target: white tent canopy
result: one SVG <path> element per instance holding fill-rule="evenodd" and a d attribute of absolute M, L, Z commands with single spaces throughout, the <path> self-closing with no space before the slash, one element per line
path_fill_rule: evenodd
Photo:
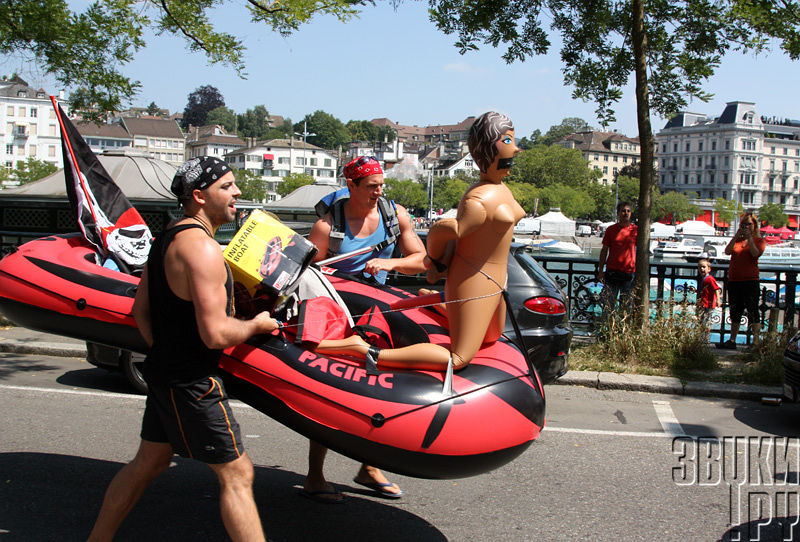
<path fill-rule="evenodd" d="M 688 235 L 711 236 L 715 235 L 716 233 L 715 229 L 704 221 L 690 220 L 677 225 L 676 230 L 676 234 Z"/>
<path fill-rule="evenodd" d="M 664 238 L 671 237 L 675 234 L 676 228 L 675 226 L 665 224 L 658 222 L 653 222 L 650 229 L 651 238 Z"/>
<path fill-rule="evenodd" d="M 558 209 L 554 209 L 549 212 L 539 217 L 541 228 L 540 236 L 574 236 L 575 232 L 575 221 L 568 218 Z"/>

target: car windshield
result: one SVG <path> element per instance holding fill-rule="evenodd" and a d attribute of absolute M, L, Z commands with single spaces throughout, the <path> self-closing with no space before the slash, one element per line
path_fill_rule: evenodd
<path fill-rule="evenodd" d="M 523 249 L 519 249 L 514 253 L 515 259 L 519 262 L 521 267 L 531 276 L 535 278 L 538 284 L 548 284 L 555 283 L 555 281 L 535 260 L 530 253 Z"/>

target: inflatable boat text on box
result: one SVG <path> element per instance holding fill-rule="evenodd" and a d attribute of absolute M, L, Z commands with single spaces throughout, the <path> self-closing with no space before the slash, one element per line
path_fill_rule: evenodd
<path fill-rule="evenodd" d="M 283 224 L 276 218 L 260 210 L 255 210 L 250 215 L 224 251 L 224 256 L 231 269 L 235 281 L 241 284 L 253 298 L 266 294 L 279 296 L 287 293 L 298 277 L 310 263 L 317 251 L 313 244 Z"/>

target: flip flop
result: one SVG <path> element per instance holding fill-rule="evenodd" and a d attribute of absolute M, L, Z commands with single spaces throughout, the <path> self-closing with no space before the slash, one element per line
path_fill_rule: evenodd
<path fill-rule="evenodd" d="M 398 499 L 404 495 L 404 491 L 400 490 L 396 493 L 388 491 L 388 489 L 393 487 L 393 483 L 389 482 L 385 482 L 381 483 L 373 481 L 369 482 L 364 482 L 360 481 L 355 477 L 352 482 L 368 488 L 374 491 L 380 496 L 392 499 Z"/>
<path fill-rule="evenodd" d="M 325 489 L 313 491 L 309 491 L 304 489 L 300 489 L 299 494 L 304 497 L 316 502 L 324 504 L 343 504 L 346 500 L 346 496 L 336 489 Z M 332 498 L 340 495 L 340 498 Z"/>

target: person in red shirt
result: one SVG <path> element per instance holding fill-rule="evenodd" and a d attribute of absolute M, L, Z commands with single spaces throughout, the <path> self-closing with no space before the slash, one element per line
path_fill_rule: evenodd
<path fill-rule="evenodd" d="M 698 289 L 697 304 L 697 314 L 701 323 L 708 328 L 709 315 L 712 310 L 721 304 L 721 288 L 711 273 L 711 265 L 708 259 L 701 259 L 698 263 L 698 270 L 701 278 Z"/>
<path fill-rule="evenodd" d="M 719 349 L 736 349 L 736 339 L 739 329 L 742 315 L 746 309 L 755 343 L 758 339 L 760 330 L 758 303 L 760 293 L 758 260 L 766 246 L 766 241 L 760 234 L 759 224 L 753 212 L 746 212 L 740 218 L 740 225 L 738 231 L 725 248 L 725 253 L 731 256 L 726 287 L 730 307 L 731 323 L 730 339 L 718 345 Z"/>
<path fill-rule="evenodd" d="M 620 202 L 617 206 L 617 222 L 608 227 L 604 235 L 598 265 L 598 280 L 603 283 L 603 289 L 601 295 L 601 302 L 604 317 L 615 308 L 619 297 L 620 302 L 629 298 L 632 289 L 635 266 L 635 256 L 636 240 L 638 229 L 636 225 L 631 223 L 631 205 L 626 202 Z"/>

